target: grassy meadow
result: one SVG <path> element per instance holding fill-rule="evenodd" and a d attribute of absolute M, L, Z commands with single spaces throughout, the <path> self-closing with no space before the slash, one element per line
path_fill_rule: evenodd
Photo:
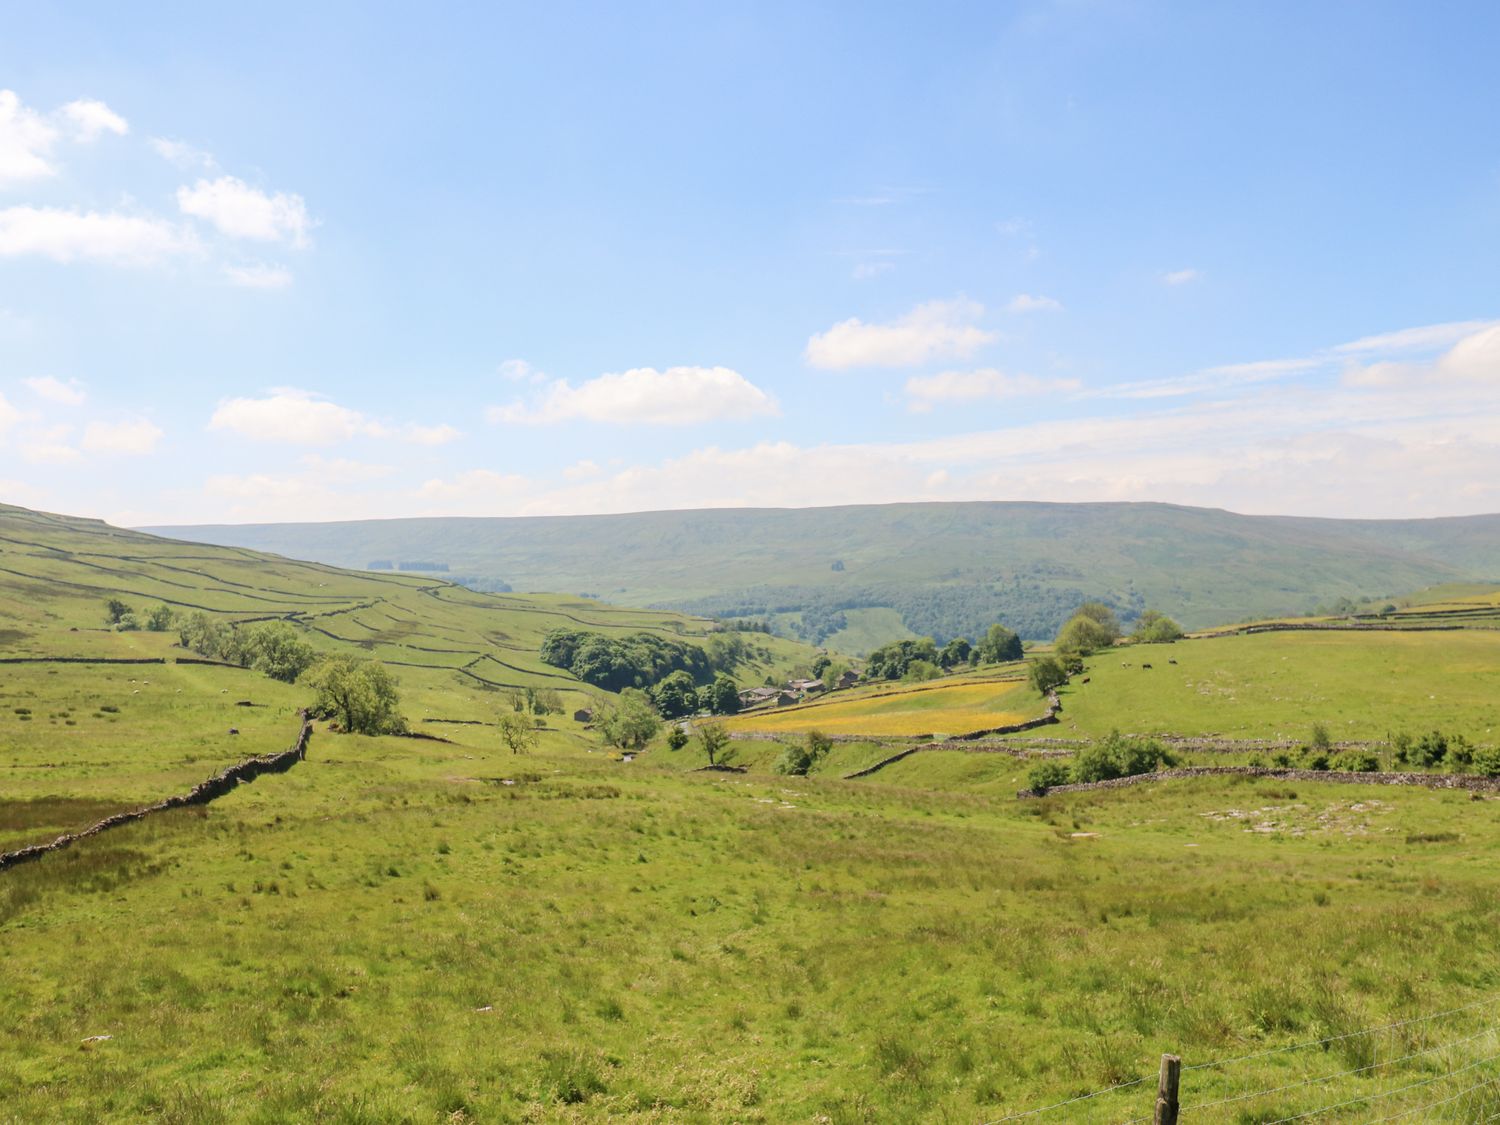
<path fill-rule="evenodd" d="M 1023 679 L 955 677 L 941 682 L 906 686 L 878 684 L 856 690 L 833 693 L 802 704 L 750 712 L 723 721 L 729 731 L 793 734 L 816 730 L 829 734 L 881 737 L 910 737 L 927 734 L 958 735 L 1022 722 L 1042 714 L 1045 704 Z"/>
<path fill-rule="evenodd" d="M 1056 732 L 1063 737 L 1099 737 L 1113 729 L 1140 734 L 1216 735 L 1234 738 L 1305 739 L 1314 723 L 1323 723 L 1335 740 L 1381 740 L 1391 732 L 1441 729 L 1482 743 L 1500 741 L 1500 631 L 1465 630 L 1449 632 L 1277 632 L 1182 641 L 1171 645 L 1135 646 L 1098 653 L 1088 660 L 1085 674 L 1059 692 L 1064 706 Z"/>
<path fill-rule="evenodd" d="M 547 716 L 534 752 L 507 753 L 493 724 L 507 682 L 593 696 L 526 650 L 557 619 L 691 637 L 703 622 L 568 598 L 489 597 L 398 574 L 373 576 L 5 513 L 0 614 L 0 685 L 0 849 L 30 843 L 187 786 L 240 757 L 289 745 L 308 692 L 235 667 L 178 664 L 171 634 L 103 631 L 97 618 L 108 583 L 142 606 L 162 592 L 241 620 L 275 613 L 298 624 L 328 650 L 381 654 L 398 674 L 412 728 L 448 740 L 316 733 L 306 761 L 199 807 L 133 823 L 0 874 L 0 1122 L 73 1121 L 988 1122 L 1145 1077 L 1144 1081 L 1027 1120 L 1118 1123 L 1149 1114 L 1159 1054 L 1179 1051 L 1190 1067 L 1183 1090 L 1188 1120 L 1266 1123 L 1341 1102 L 1318 1121 L 1361 1122 L 1442 1103 L 1464 1121 L 1495 1113 L 1500 996 L 1500 803 L 1456 792 L 1211 778 L 1017 801 L 1027 761 L 1003 753 L 920 752 L 854 782 L 841 777 L 892 753 L 868 723 L 966 730 L 1043 705 L 1006 667 L 920 685 L 871 685 L 812 704 L 729 721 L 737 729 L 771 721 L 872 735 L 836 745 L 804 778 L 774 774 L 778 742 L 732 742 L 737 772 L 706 771 L 697 739 L 673 752 L 660 737 L 628 763 L 567 716 Z M 1064 723 L 1040 733 L 1082 739 L 1112 729 L 1302 737 L 1313 719 L 1342 734 L 1438 724 L 1483 742 L 1496 663 L 1491 633 L 1263 634 L 1108 652 L 1065 692 Z M 807 652 L 781 641 L 750 674 L 777 674 Z"/>

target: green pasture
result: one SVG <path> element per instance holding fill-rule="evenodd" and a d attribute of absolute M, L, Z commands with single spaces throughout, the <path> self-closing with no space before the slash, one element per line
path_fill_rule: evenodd
<path fill-rule="evenodd" d="M 168 815 L 0 875 L 0 937 L 8 986 L 0 992 L 0 1120 L 289 1120 L 978 1121 L 1147 1074 L 1164 1049 L 1204 1062 L 1434 1011 L 1492 995 L 1500 983 L 1500 955 L 1486 938 L 1500 921 L 1496 803 L 1416 790 L 1353 793 L 1340 786 L 1189 782 L 1020 803 L 997 791 L 698 773 L 607 761 L 556 735 L 536 754 L 321 733 L 297 769 L 247 785 L 205 810 Z M 1346 1064 L 1324 1053 L 1274 1058 L 1199 1077 L 1195 1096 L 1271 1087 Z M 1115 1118 L 1150 1109 L 1140 1091 L 1107 1103 Z M 1484 1025 L 1472 1014 L 1444 1027 L 1456 1036 Z M 1284 1096 L 1246 1108 L 1296 1109 Z"/>
<path fill-rule="evenodd" d="M 1394 731 L 1444 730 L 1483 743 L 1500 739 L 1500 632 L 1468 630 L 1447 632 L 1277 632 L 1113 649 L 1088 658 L 1086 671 L 1060 692 L 1064 707 L 1056 734 L 1065 737 L 1098 737 L 1112 730 L 1145 734 L 1217 735 L 1234 738 L 1306 738 L 1314 722 L 1325 725 L 1334 739 L 1377 740 Z"/>

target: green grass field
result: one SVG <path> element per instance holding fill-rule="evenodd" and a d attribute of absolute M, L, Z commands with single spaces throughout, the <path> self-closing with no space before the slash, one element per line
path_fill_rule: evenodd
<path fill-rule="evenodd" d="M 840 692 L 800 705 L 754 711 L 724 721 L 729 731 L 789 734 L 817 730 L 830 734 L 882 737 L 909 737 L 926 734 L 955 736 L 1023 722 L 1042 714 L 1044 703 L 1022 678 L 995 679 L 992 671 L 989 678 L 960 677 L 921 685 L 875 685 L 857 690 Z"/>
<path fill-rule="evenodd" d="M 1335 739 L 1377 740 L 1394 731 L 1422 732 L 1436 728 L 1462 734 L 1476 742 L 1500 741 L 1500 632 L 1467 630 L 1458 632 L 1281 632 L 1184 641 L 1169 645 L 1131 647 L 1098 654 L 1088 660 L 1085 685 L 1079 678 L 1060 693 L 1064 704 L 1058 734 L 1096 738 L 1111 731 L 1259 738 L 1306 738 L 1314 722 L 1325 724 Z"/>
<path fill-rule="evenodd" d="M 855 782 L 839 778 L 892 752 L 876 740 L 838 745 L 805 779 L 772 774 L 780 744 L 733 742 L 742 773 L 704 772 L 697 742 L 672 752 L 659 740 L 628 764 L 575 724 L 552 716 L 536 752 L 512 756 L 489 725 L 415 724 L 452 741 L 316 733 L 306 761 L 199 808 L 156 815 L 0 873 L 0 1122 L 83 1121 L 987 1122 L 1152 1075 L 1164 1050 L 1192 1065 L 1252 1057 L 1187 1073 L 1184 1104 L 1239 1099 L 1182 1119 L 1263 1124 L 1341 1102 L 1317 1121 L 1352 1122 L 1430 1112 L 1476 1121 L 1500 1110 L 1499 802 L 1454 792 L 1213 778 L 1016 801 L 1027 762 L 1001 753 L 920 752 Z M 237 757 L 289 745 L 306 692 L 239 668 L 35 662 L 0 666 L 0 848 L 38 840 L 199 780 Z M 1445 727 L 1482 740 L 1496 664 L 1492 634 L 1278 633 L 1109 652 L 1066 692 L 1062 736 L 1086 737 L 1112 728 L 1302 736 L 1314 718 L 1343 733 L 1425 728 L 1445 701 Z M 270 559 L 265 579 L 141 537 L 63 546 L 39 527 L 24 550 L 5 542 L 4 655 L 174 656 L 169 635 L 99 630 L 100 582 L 141 600 L 147 573 L 177 582 L 178 599 L 248 616 L 246 590 L 300 615 L 323 590 L 320 644 L 391 653 L 433 636 L 548 683 L 519 650 L 560 612 L 613 625 L 613 609 L 568 598 L 494 601 L 403 577 L 377 591 L 369 578 Z M 986 670 L 885 697 L 879 684 L 796 711 L 928 716 L 987 706 L 1017 688 Z M 411 717 L 493 718 L 495 694 L 456 675 L 448 654 L 415 649 L 431 663 L 398 666 Z M 1119 1123 L 1150 1113 L 1153 1079 L 1027 1120 Z M 119 573 L 82 582 L 90 563 Z"/>

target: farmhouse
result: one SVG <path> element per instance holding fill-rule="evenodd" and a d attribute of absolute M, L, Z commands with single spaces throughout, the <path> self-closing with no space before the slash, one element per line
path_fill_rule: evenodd
<path fill-rule="evenodd" d="M 738 696 L 741 708 L 745 709 L 767 703 L 775 699 L 778 694 L 778 689 L 771 687 L 759 687 L 739 691 Z"/>

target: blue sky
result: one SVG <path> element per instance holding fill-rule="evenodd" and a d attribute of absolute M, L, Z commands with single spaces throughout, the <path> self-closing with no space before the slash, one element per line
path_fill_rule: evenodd
<path fill-rule="evenodd" d="M 0 46 L 0 430 L 0 499 L 129 523 L 616 511 L 734 504 L 789 505 L 924 499 L 1159 500 L 1301 515 L 1416 516 L 1500 510 L 1500 90 L 1493 62 L 1500 12 L 1493 4 L 1067 3 L 957 5 L 178 5 L 31 4 L 9 12 Z"/>

